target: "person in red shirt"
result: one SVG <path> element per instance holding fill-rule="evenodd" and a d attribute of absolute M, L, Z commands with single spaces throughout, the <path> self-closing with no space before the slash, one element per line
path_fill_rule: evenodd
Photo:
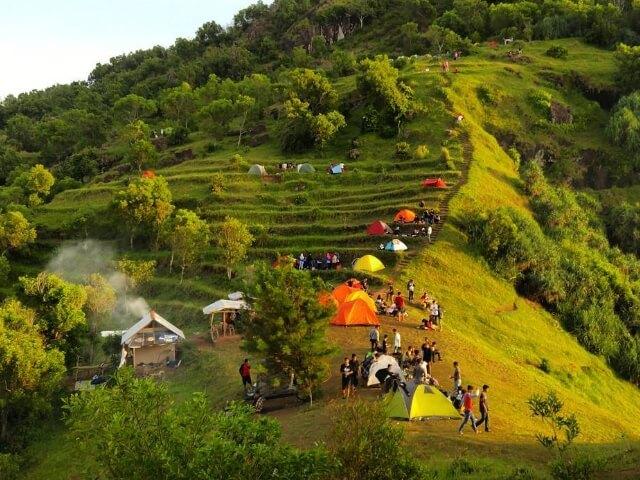
<path fill-rule="evenodd" d="M 402 321 L 403 318 L 405 314 L 406 309 L 405 306 L 405 300 L 400 291 L 398 291 L 396 296 L 394 299 L 394 303 L 397 309 L 398 321 Z"/>
<path fill-rule="evenodd" d="M 251 372 L 251 367 L 247 358 L 245 358 L 239 369 L 242 380 L 245 393 L 247 389 L 247 385 L 250 387 L 252 384 L 250 370 Z"/>
<path fill-rule="evenodd" d="M 474 388 L 471 384 L 467 386 L 467 391 L 464 395 L 462 400 L 463 406 L 463 413 L 464 417 L 459 427 L 458 432 L 462 436 L 464 427 L 469 421 L 474 432 L 474 433 L 478 433 L 476 425 L 476 421 L 475 417 L 473 413 L 473 398 L 478 397 L 477 393 L 474 393 Z"/>

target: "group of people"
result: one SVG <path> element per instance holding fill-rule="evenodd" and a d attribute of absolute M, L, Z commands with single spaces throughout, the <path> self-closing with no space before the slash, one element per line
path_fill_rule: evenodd
<path fill-rule="evenodd" d="M 328 270 L 332 269 L 336 270 L 341 268 L 341 262 L 339 254 L 334 252 L 328 252 L 314 257 L 310 252 L 306 254 L 302 253 L 295 259 L 295 268 L 302 270 L 304 269 L 315 270 Z"/>
<path fill-rule="evenodd" d="M 406 319 L 408 315 L 406 308 L 406 301 L 401 291 L 399 291 L 394 296 L 393 286 L 389 285 L 389 291 L 387 291 L 386 297 L 384 300 L 379 293 L 375 301 L 377 309 L 377 314 L 384 315 L 395 317 L 400 321 Z"/>
<path fill-rule="evenodd" d="M 341 385 L 341 389 L 343 398 L 349 398 L 350 395 L 354 393 L 358 385 L 359 376 L 361 372 L 361 366 L 357 356 L 354 352 L 351 357 L 344 357 L 343 363 L 340 365 Z"/>
<path fill-rule="evenodd" d="M 386 354 L 390 353 L 389 342 L 389 334 L 380 335 L 380 328 L 377 324 L 369 331 L 369 340 L 371 347 L 371 352 Z M 392 352 L 395 356 L 401 354 L 401 336 L 399 331 L 394 327 L 392 330 L 393 341 L 392 348 L 393 348 Z"/>

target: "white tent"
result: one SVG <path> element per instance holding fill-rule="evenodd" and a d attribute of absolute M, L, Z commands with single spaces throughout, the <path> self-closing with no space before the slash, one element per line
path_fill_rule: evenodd
<path fill-rule="evenodd" d="M 378 371 L 391 365 L 390 370 L 391 373 L 399 374 L 402 378 L 402 370 L 394 357 L 387 355 L 380 355 L 372 364 L 369 371 L 369 375 L 368 379 L 367 386 L 372 386 L 377 385 L 380 383 L 375 375 Z"/>
<path fill-rule="evenodd" d="M 221 299 L 203 308 L 202 310 L 205 315 L 215 314 L 215 313 L 232 310 L 239 310 L 248 309 L 249 305 L 245 301 L 241 300 L 231 300 Z"/>
<path fill-rule="evenodd" d="M 185 339 L 185 334 L 181 330 L 158 314 L 154 310 L 150 310 L 135 324 L 123 333 L 121 338 L 122 352 L 120 366 L 125 365 L 127 356 L 131 351 L 134 367 L 139 363 L 159 363 L 159 361 L 164 359 L 175 360 L 175 343 L 182 339 Z"/>
<path fill-rule="evenodd" d="M 228 299 L 231 300 L 241 300 L 245 297 L 244 296 L 243 292 L 237 291 L 228 294 Z"/>
<path fill-rule="evenodd" d="M 396 252 L 403 251 L 407 250 L 408 247 L 401 240 L 397 239 L 393 239 L 386 244 L 385 249 L 385 250 L 390 251 Z"/>

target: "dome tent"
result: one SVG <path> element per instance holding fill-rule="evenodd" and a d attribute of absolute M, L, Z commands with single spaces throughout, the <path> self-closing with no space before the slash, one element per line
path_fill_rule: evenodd
<path fill-rule="evenodd" d="M 378 220 L 369 225 L 367 229 L 367 235 L 383 235 L 392 233 L 392 229 L 384 222 L 380 220 Z"/>
<path fill-rule="evenodd" d="M 331 294 L 338 304 L 341 304 L 345 302 L 347 297 L 351 294 L 355 292 L 360 291 L 360 288 L 350 287 L 345 283 L 339 285 L 333 290 Z"/>
<path fill-rule="evenodd" d="M 394 216 L 394 221 L 397 222 L 409 223 L 414 221 L 416 217 L 416 215 L 413 211 L 406 209 L 402 209 L 396 213 L 395 218 Z"/>
<path fill-rule="evenodd" d="M 262 176 L 266 176 L 267 174 L 266 170 L 264 166 L 257 164 L 253 164 L 250 168 L 247 173 L 250 175 Z"/>
<path fill-rule="evenodd" d="M 439 178 L 436 179 L 432 178 L 428 178 L 423 181 L 422 184 L 423 187 L 430 187 L 443 189 L 447 187 L 447 185 L 443 179 Z"/>
<path fill-rule="evenodd" d="M 300 173 L 315 173 L 315 169 L 311 164 L 307 163 L 304 163 L 297 166 L 297 172 Z"/>
<path fill-rule="evenodd" d="M 385 268 L 384 264 L 376 257 L 372 255 L 366 255 L 359 258 L 354 262 L 353 269 L 357 271 L 361 271 L 374 272 L 381 270 Z"/>
<path fill-rule="evenodd" d="M 385 401 L 389 417 L 408 420 L 417 419 L 460 419 L 460 414 L 448 398 L 434 386 L 410 382 L 406 385 L 409 395 L 400 387 L 394 392 L 389 392 L 385 397 Z"/>
<path fill-rule="evenodd" d="M 334 164 L 330 165 L 329 169 L 329 173 L 332 174 L 342 174 L 345 168 L 344 163 L 337 163 L 339 164 Z"/>
<path fill-rule="evenodd" d="M 357 300 L 344 302 L 339 308 L 338 311 L 334 317 L 330 322 L 332 325 L 347 326 L 380 325 L 380 321 L 375 313 L 365 301 L 361 299 L 355 299 Z"/>
<path fill-rule="evenodd" d="M 394 239 L 390 241 L 385 245 L 385 250 L 394 252 L 398 252 L 407 250 L 409 248 L 403 242 L 398 239 Z"/>
<path fill-rule="evenodd" d="M 346 297 L 345 302 L 352 302 L 357 300 L 364 301 L 373 313 L 377 312 L 377 308 L 374 300 L 363 290 L 359 290 L 351 293 Z"/>
<path fill-rule="evenodd" d="M 377 385 L 380 383 L 375 374 L 375 373 L 384 368 L 387 368 L 390 364 L 390 372 L 399 375 L 403 378 L 403 372 L 399 365 L 397 361 L 393 356 L 382 354 L 377 357 L 375 361 L 370 366 L 368 379 L 367 386 L 372 386 Z"/>

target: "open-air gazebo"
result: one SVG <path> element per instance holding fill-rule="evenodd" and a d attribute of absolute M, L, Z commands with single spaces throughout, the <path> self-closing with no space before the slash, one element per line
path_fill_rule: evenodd
<path fill-rule="evenodd" d="M 242 299 L 233 300 L 227 299 L 220 299 L 202 309 L 204 314 L 210 316 L 210 331 L 211 337 L 214 342 L 220 336 L 226 336 L 235 333 L 234 323 L 237 316 L 240 311 L 249 309 L 249 305 Z"/>

